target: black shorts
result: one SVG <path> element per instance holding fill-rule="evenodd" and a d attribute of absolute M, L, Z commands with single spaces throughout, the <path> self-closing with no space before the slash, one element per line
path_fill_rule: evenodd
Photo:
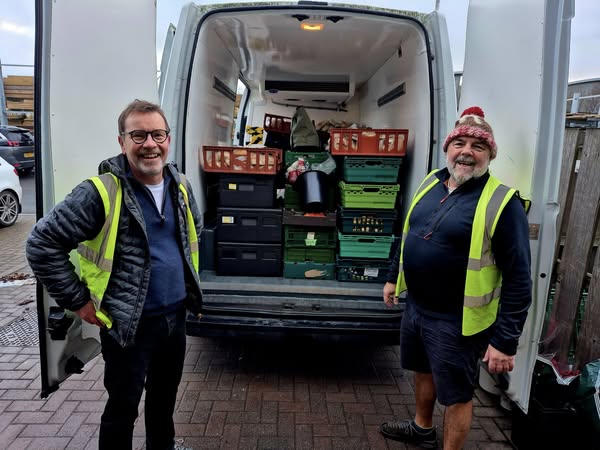
<path fill-rule="evenodd" d="M 484 354 L 490 339 L 490 329 L 484 331 L 472 336 L 462 336 L 462 325 L 460 319 L 450 320 L 437 318 L 421 313 L 410 300 L 406 306 L 401 327 L 401 364 L 404 369 L 424 373 L 432 373 L 438 400 L 440 404 L 447 406 L 459 403 L 465 403 L 472 400 L 477 377 L 477 369 L 478 361 Z"/>

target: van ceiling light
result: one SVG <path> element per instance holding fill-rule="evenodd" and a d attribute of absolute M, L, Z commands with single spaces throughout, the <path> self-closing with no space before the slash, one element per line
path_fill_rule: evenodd
<path fill-rule="evenodd" d="M 322 23 L 301 23 L 301 28 L 306 31 L 320 31 L 324 28 L 324 24 Z"/>

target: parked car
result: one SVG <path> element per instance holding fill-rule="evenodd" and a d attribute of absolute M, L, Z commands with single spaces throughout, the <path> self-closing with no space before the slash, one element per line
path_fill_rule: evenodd
<path fill-rule="evenodd" d="M 14 126 L 6 126 L 0 126 L 0 157 L 4 158 L 9 163 L 21 174 L 29 173 L 34 167 L 35 160 L 34 155 L 34 141 L 33 136 L 29 130 Z"/>
<path fill-rule="evenodd" d="M 0 156 L 0 228 L 9 226 L 15 223 L 22 208 L 22 190 L 17 170 L 4 159 Z"/>

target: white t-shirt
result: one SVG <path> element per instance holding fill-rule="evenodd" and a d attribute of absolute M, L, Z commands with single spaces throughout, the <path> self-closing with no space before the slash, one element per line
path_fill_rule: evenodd
<path fill-rule="evenodd" d="M 164 180 L 161 180 L 160 184 L 152 185 L 146 184 L 145 186 L 149 189 L 153 196 L 155 203 L 157 207 L 158 211 L 162 213 L 162 205 L 164 186 Z"/>

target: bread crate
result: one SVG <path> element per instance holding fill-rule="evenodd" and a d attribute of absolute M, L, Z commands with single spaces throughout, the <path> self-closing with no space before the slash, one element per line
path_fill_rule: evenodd
<path fill-rule="evenodd" d="M 330 130 L 330 150 L 332 155 L 344 155 L 359 156 L 363 155 L 403 157 L 406 153 L 406 147 L 408 139 L 408 130 L 404 129 L 369 129 L 335 128 Z"/>
<path fill-rule="evenodd" d="M 255 174 L 275 175 L 280 170 L 282 163 L 282 150 L 271 148 L 235 147 L 203 146 L 202 150 L 203 168 L 205 172 Z"/>
<path fill-rule="evenodd" d="M 290 134 L 291 130 L 291 126 L 292 118 L 288 117 L 265 113 L 264 118 L 263 127 L 265 131 L 270 132 L 274 132 L 286 134 Z"/>

